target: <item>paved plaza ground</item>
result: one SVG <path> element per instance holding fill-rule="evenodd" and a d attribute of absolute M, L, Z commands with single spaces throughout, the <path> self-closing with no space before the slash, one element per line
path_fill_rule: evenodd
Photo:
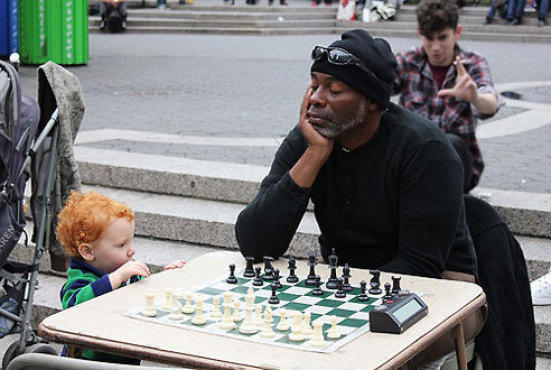
<path fill-rule="evenodd" d="M 90 36 L 90 61 L 88 65 L 68 68 L 79 78 L 85 92 L 86 112 L 81 130 L 119 129 L 129 131 L 107 140 L 91 142 L 82 145 L 134 152 L 269 166 L 278 142 L 263 139 L 282 138 L 297 122 L 299 103 L 309 79 L 309 52 L 314 44 L 326 45 L 336 39 L 336 35 L 274 36 L 100 34 Z M 462 47 L 480 52 L 488 58 L 499 91 L 514 91 L 522 94 L 522 100 L 507 100 L 497 116 L 488 121 L 481 122 L 478 131 L 486 166 L 480 187 L 543 193 L 551 193 L 551 75 L 551 68 L 544 62 L 551 59 L 551 46 L 542 44 L 500 43 L 464 41 Z M 23 89 L 27 94 L 36 95 L 36 67 L 25 66 L 21 71 Z M 150 143 L 128 130 L 157 133 L 170 134 L 164 142 Z M 394 51 L 401 51 L 419 43 L 417 39 L 390 38 Z M 255 146 L 245 144 L 237 138 L 256 138 Z M 204 140 L 198 145 L 188 136 L 200 137 Z"/>

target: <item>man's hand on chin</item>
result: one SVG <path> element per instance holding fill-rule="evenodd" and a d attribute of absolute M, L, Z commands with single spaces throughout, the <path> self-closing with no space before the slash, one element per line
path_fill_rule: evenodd
<path fill-rule="evenodd" d="M 312 152 L 312 154 L 318 155 L 325 160 L 327 159 L 332 150 L 334 143 L 334 139 L 327 138 L 320 134 L 313 125 L 309 122 L 308 117 L 309 100 L 312 93 L 311 86 L 308 86 L 303 98 L 303 100 L 300 108 L 299 127 L 308 144 L 308 151 Z"/>

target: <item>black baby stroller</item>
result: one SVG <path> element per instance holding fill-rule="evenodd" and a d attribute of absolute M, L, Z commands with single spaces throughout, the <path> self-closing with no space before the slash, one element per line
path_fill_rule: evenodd
<path fill-rule="evenodd" d="M 126 30 L 127 9 L 126 5 L 125 0 L 102 0 L 100 4 L 100 13 L 101 19 L 100 28 L 103 32 L 106 30 L 113 33 L 121 32 Z"/>
<path fill-rule="evenodd" d="M 42 341 L 33 331 L 30 323 L 35 289 L 37 284 L 39 263 L 45 251 L 45 243 L 47 236 L 47 228 L 50 197 L 44 197 L 40 217 L 35 218 L 36 242 L 31 264 L 27 264 L 7 260 L 22 235 L 26 235 L 24 228 L 26 224 L 24 208 L 25 186 L 29 177 L 27 166 L 46 138 L 57 138 L 58 132 L 57 109 L 43 127 L 39 127 L 40 108 L 34 99 L 21 94 L 17 70 L 10 64 L 0 61 L 0 280 L 0 337 L 12 333 L 20 333 L 19 339 L 8 348 L 3 357 L 2 366 L 4 370 L 12 359 L 22 353 L 29 352 L 56 354 L 55 349 Z M 55 175 L 56 140 L 53 139 L 50 152 L 45 194 L 51 194 Z M 28 244 L 27 236 L 24 245 Z"/>

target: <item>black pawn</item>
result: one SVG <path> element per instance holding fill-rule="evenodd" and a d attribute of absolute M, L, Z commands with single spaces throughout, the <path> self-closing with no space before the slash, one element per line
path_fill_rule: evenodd
<path fill-rule="evenodd" d="M 391 291 L 391 284 L 389 283 L 385 283 L 384 287 L 385 289 L 385 294 L 384 298 L 392 298 Z"/>
<path fill-rule="evenodd" d="M 281 289 L 282 287 L 282 285 L 279 280 L 280 278 L 280 271 L 278 268 L 274 268 L 273 273 L 274 278 L 274 282 L 271 284 L 276 286 L 276 289 Z"/>
<path fill-rule="evenodd" d="M 377 295 L 382 293 L 382 291 L 380 288 L 380 276 L 381 272 L 378 270 L 370 270 L 370 272 L 373 276 L 370 282 L 371 289 L 370 287 L 369 292 L 369 294 Z"/>
<path fill-rule="evenodd" d="M 392 294 L 398 294 L 401 290 L 400 283 L 401 277 L 396 277 L 392 276 L 392 282 L 393 280 L 392 289 Z"/>
<path fill-rule="evenodd" d="M 235 263 L 234 265 L 233 263 L 229 265 L 230 272 L 230 276 L 226 279 L 226 282 L 229 284 L 236 284 L 238 281 L 236 277 L 235 276 Z"/>
<path fill-rule="evenodd" d="M 338 285 L 337 270 L 336 272 L 337 268 L 338 267 L 330 265 L 329 267 L 330 269 L 330 277 L 327 282 L 326 284 L 326 288 L 329 289 L 333 289 L 331 290 L 337 289 Z"/>
<path fill-rule="evenodd" d="M 349 264 L 345 264 L 343 268 L 343 277 L 344 281 L 343 286 L 343 290 L 346 292 L 352 291 L 353 288 L 352 287 L 349 281 L 350 276 L 351 278 L 350 269 L 348 265 Z"/>
<path fill-rule="evenodd" d="M 280 301 L 277 295 L 277 289 L 278 289 L 274 282 L 273 284 L 272 282 L 271 287 L 272 294 L 268 301 L 269 304 L 276 304 L 280 303 Z"/>
<path fill-rule="evenodd" d="M 289 265 L 288 266 L 290 273 L 286 280 L 289 283 L 297 283 L 299 280 L 295 273 L 296 267 L 296 261 L 293 256 L 290 256 L 288 261 Z"/>
<path fill-rule="evenodd" d="M 248 256 L 250 257 L 245 257 L 246 261 L 246 267 L 243 274 L 244 277 L 250 278 L 255 276 L 253 264 L 254 260 L 254 257 L 252 257 Z"/>
<path fill-rule="evenodd" d="M 358 301 L 363 302 L 368 301 L 369 298 L 366 293 L 366 283 L 363 279 L 360 283 L 361 292 L 358 296 Z"/>
<path fill-rule="evenodd" d="M 264 271 L 264 275 L 262 276 L 265 280 L 270 281 L 274 280 L 273 275 L 273 266 L 272 268 L 273 257 L 268 256 L 264 256 L 263 259 L 265 264 Z"/>
<path fill-rule="evenodd" d="M 305 282 L 306 286 L 314 286 L 316 282 L 316 278 L 315 267 L 317 264 L 317 260 L 315 254 L 316 253 L 310 252 L 308 255 L 308 263 L 307 263 L 310 268 L 309 274 Z"/>
<path fill-rule="evenodd" d="M 335 297 L 338 298 L 344 298 L 346 297 L 346 293 L 343 289 L 344 280 L 342 278 L 338 278 L 337 287 L 337 292 L 335 293 Z"/>
<path fill-rule="evenodd" d="M 316 288 L 312 291 L 312 295 L 317 296 L 322 296 L 324 293 L 322 289 L 320 288 L 321 284 L 321 278 L 318 276 L 315 284 Z"/>
<path fill-rule="evenodd" d="M 255 277 L 253 280 L 252 285 L 255 286 L 262 286 L 263 284 L 263 282 L 261 276 L 261 267 L 256 267 L 255 270 Z"/>

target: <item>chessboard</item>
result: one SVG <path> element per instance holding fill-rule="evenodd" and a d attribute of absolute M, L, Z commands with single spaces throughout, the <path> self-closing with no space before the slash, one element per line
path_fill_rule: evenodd
<path fill-rule="evenodd" d="M 247 341 L 252 341 L 301 350 L 327 353 L 332 352 L 369 331 L 369 312 L 376 306 L 381 304 L 384 293 L 376 296 L 368 295 L 368 300 L 358 301 L 361 290 L 357 286 L 346 292 L 344 299 L 335 297 L 336 290 L 328 290 L 321 281 L 322 295 L 312 295 L 315 287 L 306 285 L 306 279 L 300 279 L 295 283 L 288 283 L 285 276 L 281 276 L 281 286 L 278 290 L 279 304 L 268 304 L 272 291 L 269 281 L 264 281 L 262 286 L 252 286 L 253 278 L 242 277 L 242 271 L 236 271 L 236 283 L 230 284 L 224 279 L 215 280 L 189 290 L 177 290 L 163 292 L 155 299 L 150 298 L 155 316 L 145 316 L 142 307 L 127 311 L 125 315 L 136 319 L 189 330 L 209 333 Z M 225 331 L 219 327 L 220 318 L 212 318 L 213 311 L 217 311 L 218 301 L 222 302 L 225 294 L 227 299 L 231 293 L 232 318 L 235 313 L 235 305 L 237 301 L 239 315 L 243 321 L 247 302 L 252 302 L 246 298 L 254 299 L 255 313 L 270 311 L 272 320 L 269 325 L 273 335 L 270 339 L 262 335 L 266 323 L 263 319 L 257 318 L 258 332 L 245 334 L 239 330 L 242 321 L 235 322 L 236 327 Z M 277 329 L 282 313 L 292 328 L 292 317 L 294 313 L 299 312 L 310 318 L 301 323 L 305 340 L 290 340 L 291 329 L 281 331 Z M 197 325 L 192 323 L 195 313 L 182 314 L 178 311 L 180 317 L 175 320 L 171 315 L 172 305 L 177 304 L 184 307 L 191 298 L 193 306 L 199 299 L 202 304 L 203 324 Z M 312 323 L 321 322 L 316 326 L 322 326 L 323 344 L 314 346 L 312 342 Z M 339 338 L 331 339 L 327 332 L 338 331 Z"/>

